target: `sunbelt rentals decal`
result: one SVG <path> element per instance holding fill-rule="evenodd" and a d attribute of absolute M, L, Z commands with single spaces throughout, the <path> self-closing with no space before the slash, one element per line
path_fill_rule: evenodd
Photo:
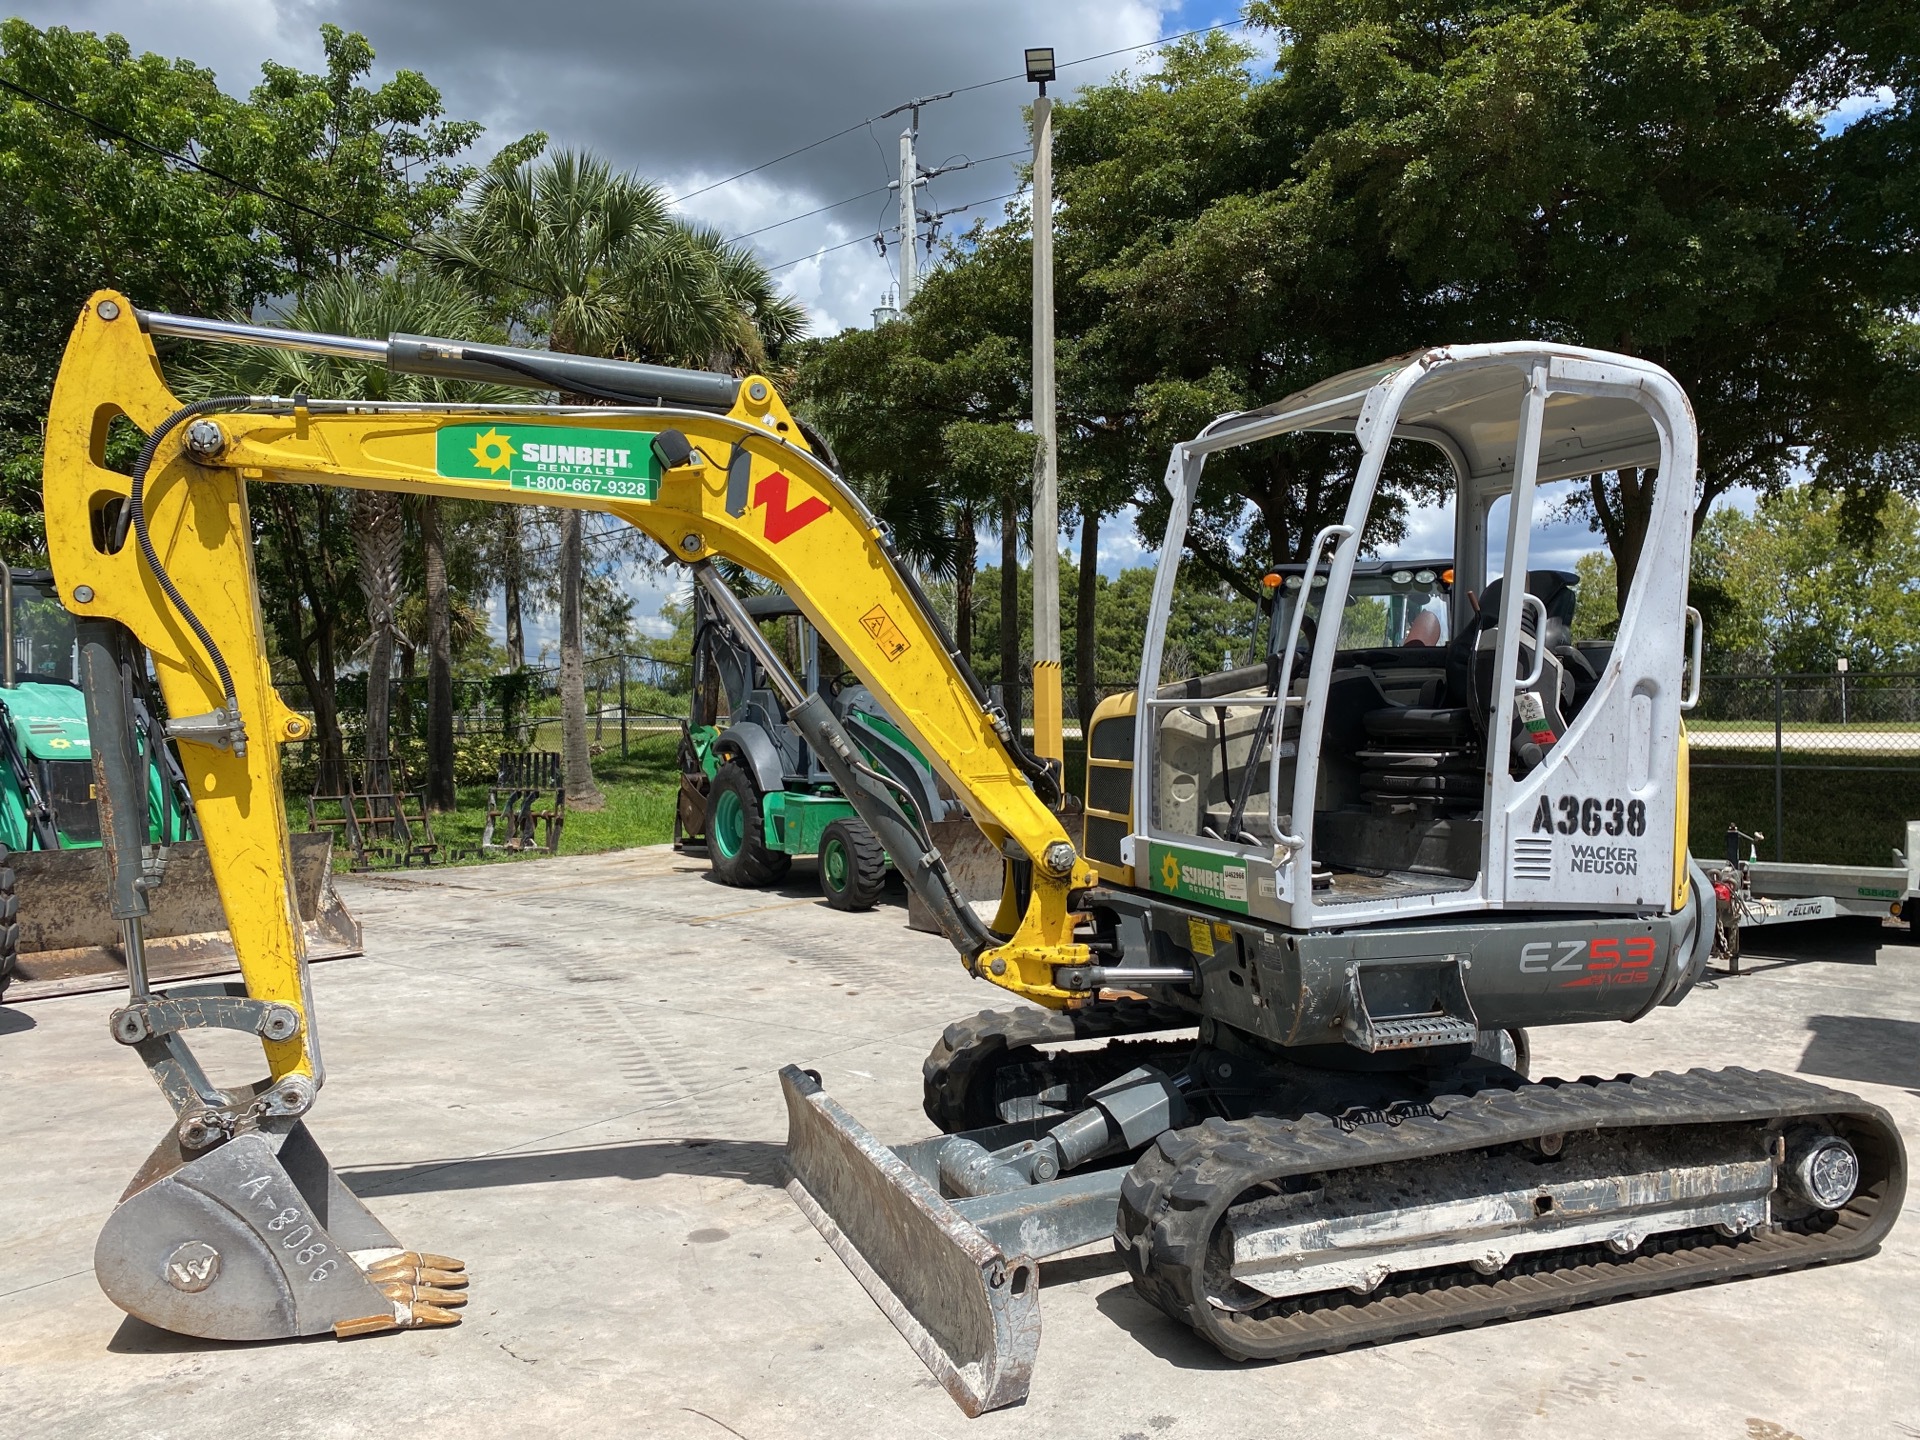
<path fill-rule="evenodd" d="M 516 490 L 650 502 L 658 496 L 659 472 L 650 447 L 654 432 L 495 423 L 484 425 L 450 425 L 438 431 L 436 441 L 436 471 L 440 477 L 506 483 Z"/>
<path fill-rule="evenodd" d="M 1167 895 L 1244 913 L 1248 910 L 1247 865 L 1215 854 L 1153 843 L 1150 847 L 1150 883 L 1153 889 Z"/>

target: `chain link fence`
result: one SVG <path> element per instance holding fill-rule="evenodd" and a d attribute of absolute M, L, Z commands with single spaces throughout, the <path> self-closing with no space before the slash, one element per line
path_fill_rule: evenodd
<path fill-rule="evenodd" d="M 1907 819 L 1920 819 L 1920 673 L 1706 675 L 1699 704 L 1686 718 L 1691 748 L 1690 844 L 1696 856 L 1721 856 L 1729 824 L 1763 837 L 1761 856 L 1796 863 L 1885 865 L 1904 844 Z"/>

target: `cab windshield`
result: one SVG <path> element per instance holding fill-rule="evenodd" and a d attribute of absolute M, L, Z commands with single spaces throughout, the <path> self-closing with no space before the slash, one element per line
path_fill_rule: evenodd
<path fill-rule="evenodd" d="M 77 683 L 75 620 L 49 584 L 15 578 L 12 584 L 11 634 L 13 643 L 12 670 L 14 680 L 35 679 Z"/>
<path fill-rule="evenodd" d="M 1372 564 L 1355 568 L 1341 619 L 1337 649 L 1346 650 L 1444 646 L 1452 632 L 1451 595 L 1452 568 L 1449 562 L 1419 562 L 1404 564 Z M 1282 646 L 1306 581 L 1302 566 L 1279 567 L 1278 603 L 1274 607 L 1271 645 Z M 1327 577 L 1322 569 L 1308 587 L 1302 636 L 1309 639 L 1318 634 Z"/>

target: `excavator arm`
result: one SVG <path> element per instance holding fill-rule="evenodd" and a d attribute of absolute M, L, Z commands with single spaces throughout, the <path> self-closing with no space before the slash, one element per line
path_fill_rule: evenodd
<path fill-rule="evenodd" d="M 308 736 L 308 722 L 282 702 L 270 680 L 247 522 L 247 483 L 306 483 L 603 511 L 636 527 L 717 589 L 707 564 L 725 558 L 778 583 L 908 732 L 994 844 L 1017 860 L 991 934 L 955 898 L 940 866 L 903 867 L 911 880 L 947 890 L 933 907 L 975 973 L 1056 1009 L 1086 996 L 1055 984 L 1054 965 L 1085 965 L 1088 950 L 1074 941 L 1068 894 L 1096 880 L 1035 788 L 1036 767 L 986 698 L 859 497 L 813 452 L 770 382 L 755 375 L 735 382 L 727 410 L 660 404 L 643 408 L 425 406 L 250 397 L 189 408 L 167 387 L 149 331 L 224 335 L 248 329 L 140 315 L 123 297 L 103 292 L 91 300 L 71 338 L 50 409 L 45 489 L 49 546 L 62 592 L 78 615 L 122 623 L 152 655 L 173 716 L 213 715 L 236 701 L 243 746 L 189 743 L 183 750 L 250 993 L 301 1009 L 297 913 L 291 908 L 278 745 Z M 119 413 L 151 436 L 174 422 L 153 449 L 141 500 L 158 567 L 132 542 L 114 549 L 117 510 L 132 501 L 130 478 L 104 467 L 106 425 Z M 267 1046 L 275 1076 L 314 1068 L 310 1045 L 300 1037 Z M 410 340 L 411 351 L 463 352 L 471 374 L 478 354 L 555 360 L 543 353 Z M 698 381 L 716 398 L 723 377 L 666 371 Z M 880 788 L 870 775 L 853 795 Z M 317 346 L 330 337 L 290 337 Z"/>
<path fill-rule="evenodd" d="M 714 404 L 733 391 L 729 408 L 454 407 L 251 397 L 186 405 L 168 389 L 149 331 L 306 346 L 380 344 L 142 315 L 122 296 L 96 294 L 73 331 L 49 413 L 45 491 L 49 546 L 62 592 L 78 616 L 119 622 L 151 653 L 195 794 L 250 996 L 307 1014 L 280 779 L 279 745 L 308 736 L 309 722 L 283 704 L 270 678 L 247 519 L 247 483 L 308 483 L 605 511 L 641 529 L 726 599 L 707 563 L 723 557 L 779 583 L 862 681 L 882 699 L 995 844 L 1019 859 L 992 934 L 952 894 L 937 861 L 902 867 L 922 884 L 947 888 L 935 906 L 974 972 L 1055 1009 L 1085 995 L 1056 985 L 1053 966 L 1086 963 L 1087 949 L 1075 943 L 1067 896 L 1095 879 L 1034 787 L 1034 766 L 982 693 L 859 498 L 814 454 L 770 382 L 624 366 Z M 572 357 L 397 337 L 386 354 L 426 355 L 446 373 L 504 374 L 503 367 Z M 151 437 L 141 488 L 103 463 L 107 425 L 121 414 Z M 309 1024 L 265 1048 L 274 1075 L 319 1074 Z M 598 369 L 566 383 L 599 383 L 619 362 L 585 362 Z M 849 787 L 856 798 L 882 789 L 869 773 Z"/>
<path fill-rule="evenodd" d="M 247 506 L 250 483 L 314 484 L 608 512 L 652 537 L 727 609 L 740 607 L 710 563 L 724 558 L 778 582 L 847 664 L 885 704 L 1008 860 L 1000 912 L 989 928 L 958 894 L 918 815 L 859 754 L 820 698 L 805 695 L 770 648 L 761 656 L 798 725 L 977 975 L 1056 1009 L 1091 997 L 1057 983 L 1055 966 L 1087 968 L 1068 897 L 1096 880 L 1040 794 L 1055 778 L 1019 746 L 860 500 L 819 457 L 769 382 L 414 336 L 370 341 L 141 313 L 121 294 L 95 294 L 71 335 L 48 416 L 44 486 L 48 546 L 61 595 L 78 617 L 95 733 L 124 731 L 118 706 L 145 649 L 165 700 L 243 976 L 240 986 L 147 987 L 141 921 L 165 860 L 131 813 L 133 746 L 95 747 L 130 989 L 113 1033 L 142 1055 L 179 1120 L 133 1182 L 96 1248 L 96 1274 L 115 1303 L 153 1324 L 230 1340 L 451 1323 L 464 1281 L 458 1262 L 404 1250 L 337 1180 L 303 1124 L 324 1077 L 293 885 L 279 747 L 310 736 L 311 722 L 282 702 L 270 675 Z M 621 401 L 619 406 L 460 406 L 238 396 L 184 403 L 166 384 L 154 335 L 316 351 L 427 373 Z M 185 1036 L 210 1025 L 259 1036 L 270 1075 L 239 1091 L 214 1088 L 194 1060 Z M 122 416 L 149 438 L 130 475 L 106 465 L 108 427 Z M 759 635 L 743 613 L 731 617 L 751 644 Z"/>

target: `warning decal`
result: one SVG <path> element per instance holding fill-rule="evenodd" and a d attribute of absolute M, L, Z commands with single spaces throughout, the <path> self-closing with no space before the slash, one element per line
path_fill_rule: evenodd
<path fill-rule="evenodd" d="M 881 606 L 877 605 L 860 617 L 860 623 L 870 637 L 881 649 L 888 660 L 897 660 L 909 647 L 909 642 L 904 633 Z"/>

